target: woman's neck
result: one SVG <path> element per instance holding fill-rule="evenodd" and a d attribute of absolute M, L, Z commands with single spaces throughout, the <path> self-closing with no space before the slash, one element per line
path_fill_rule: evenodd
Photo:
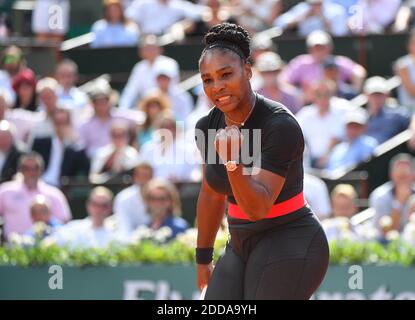
<path fill-rule="evenodd" d="M 242 102 L 233 110 L 225 114 L 227 119 L 226 121 L 228 125 L 236 125 L 236 123 L 240 123 L 241 124 L 245 122 L 250 115 L 251 111 L 254 106 L 256 102 L 256 95 L 251 89 L 246 99 Z"/>

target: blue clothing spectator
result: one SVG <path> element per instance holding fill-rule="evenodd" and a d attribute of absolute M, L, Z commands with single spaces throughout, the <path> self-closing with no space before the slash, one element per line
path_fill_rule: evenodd
<path fill-rule="evenodd" d="M 367 125 L 367 135 L 371 136 L 377 140 L 379 144 L 384 142 L 403 131 L 408 129 L 411 119 L 410 113 L 405 110 L 401 108 L 392 108 L 384 107 L 375 115 L 370 115 Z"/>
<path fill-rule="evenodd" d="M 365 135 L 366 125 L 368 118 L 366 111 L 364 109 L 358 108 L 358 109 L 351 111 L 346 114 L 346 134 L 347 140 L 336 145 L 330 153 L 328 162 L 326 168 L 329 170 L 333 170 L 341 168 L 349 168 L 357 164 L 370 158 L 374 150 L 378 143 L 374 138 Z"/>
<path fill-rule="evenodd" d="M 408 128 L 411 121 L 411 116 L 409 112 L 402 107 L 390 108 L 387 104 L 387 99 L 390 91 L 386 79 L 379 76 L 375 76 L 366 80 L 364 86 L 363 90 L 367 98 L 367 110 L 369 114 L 369 118 L 367 124 L 367 129 L 366 134 L 376 139 L 380 145 L 384 142 Z"/>
<path fill-rule="evenodd" d="M 171 217 L 166 218 L 161 225 L 160 228 L 165 227 L 169 227 L 172 232 L 171 236 L 167 239 L 165 240 L 170 240 L 175 238 L 178 234 L 185 232 L 189 227 L 187 221 L 180 217 L 173 216 L 169 216 Z"/>
<path fill-rule="evenodd" d="M 139 32 L 136 24 L 127 21 L 124 15 L 124 8 L 121 0 L 104 0 L 104 19 L 95 22 L 92 27 L 92 31 L 95 37 L 90 46 L 96 48 L 99 47 L 133 46 L 138 43 Z"/>
<path fill-rule="evenodd" d="M 138 29 L 136 25 L 132 23 L 125 24 L 121 23 L 113 24 L 109 23 L 105 20 L 98 20 L 92 27 L 92 31 L 95 37 L 91 45 L 92 48 L 108 47 L 135 46 L 139 39 L 139 33 Z"/>
<path fill-rule="evenodd" d="M 374 150 L 378 144 L 374 138 L 364 135 L 351 142 L 346 141 L 339 144 L 335 146 L 330 155 L 327 167 L 328 170 L 332 170 L 340 168 L 348 168 L 368 159 L 372 156 Z"/>
<path fill-rule="evenodd" d="M 44 225 L 47 227 L 43 228 L 39 228 L 35 226 L 37 225 L 32 226 L 26 233 L 26 235 L 30 236 L 30 237 L 38 239 L 43 239 L 52 234 L 53 234 L 56 229 L 63 225 L 61 222 L 56 219 L 52 218 Z"/>

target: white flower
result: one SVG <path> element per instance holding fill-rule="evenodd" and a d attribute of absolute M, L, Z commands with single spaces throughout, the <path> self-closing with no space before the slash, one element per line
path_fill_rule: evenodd
<path fill-rule="evenodd" d="M 146 226 L 144 225 L 140 225 L 132 234 L 131 239 L 133 243 L 138 243 L 144 240 L 148 239 L 152 237 L 152 230 Z"/>
<path fill-rule="evenodd" d="M 385 239 L 389 241 L 391 241 L 398 240 L 400 237 L 400 235 L 398 231 L 396 230 L 392 230 L 388 232 L 387 232 L 385 236 Z"/>
<path fill-rule="evenodd" d="M 177 239 L 176 237 L 177 241 L 190 248 L 195 248 L 197 244 L 197 229 L 193 228 L 188 228 L 184 233 L 178 234 Z"/>
<path fill-rule="evenodd" d="M 158 242 L 162 243 L 166 241 L 168 238 L 172 236 L 172 232 L 171 228 L 167 227 L 163 227 L 153 232 L 153 239 Z"/>

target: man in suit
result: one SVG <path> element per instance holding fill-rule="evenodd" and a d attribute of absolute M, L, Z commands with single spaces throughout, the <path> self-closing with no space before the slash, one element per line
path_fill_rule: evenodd
<path fill-rule="evenodd" d="M 60 108 L 53 113 L 52 120 L 54 128 L 54 133 L 52 136 L 37 138 L 33 141 L 32 150 L 38 152 L 44 160 L 45 164 L 45 170 L 42 179 L 48 183 L 56 186 L 60 186 L 62 177 L 67 177 L 72 178 L 81 176 L 86 177 L 89 175 L 90 161 L 86 154 L 85 149 L 79 144 L 72 129 L 70 110 Z"/>
<path fill-rule="evenodd" d="M 0 123 L 0 183 L 3 182 L 12 180 L 17 171 L 17 166 L 19 157 L 23 154 L 24 149 L 20 146 L 18 146 L 14 139 L 14 128 L 11 123 L 6 120 L 2 120 Z"/>

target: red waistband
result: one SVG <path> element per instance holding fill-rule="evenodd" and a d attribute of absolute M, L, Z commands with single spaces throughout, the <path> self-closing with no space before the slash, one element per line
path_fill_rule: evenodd
<path fill-rule="evenodd" d="M 265 218 L 273 218 L 289 214 L 304 207 L 307 203 L 304 197 L 303 191 L 295 196 L 289 199 L 279 203 L 275 204 L 268 213 Z M 243 211 L 239 206 L 232 203 L 228 202 L 228 216 L 235 218 L 240 219 L 251 220 Z"/>

